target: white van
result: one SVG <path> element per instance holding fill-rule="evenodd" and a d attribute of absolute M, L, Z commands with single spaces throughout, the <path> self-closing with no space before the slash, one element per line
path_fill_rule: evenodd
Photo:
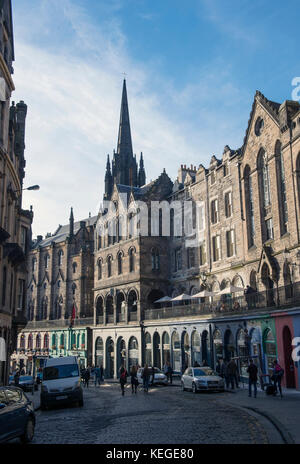
<path fill-rule="evenodd" d="M 48 406 L 67 402 L 68 403 L 78 403 L 79 406 L 83 406 L 83 394 L 77 357 L 73 356 L 67 356 L 69 357 L 50 358 L 45 360 L 43 371 L 41 391 L 40 402 L 42 411 Z"/>

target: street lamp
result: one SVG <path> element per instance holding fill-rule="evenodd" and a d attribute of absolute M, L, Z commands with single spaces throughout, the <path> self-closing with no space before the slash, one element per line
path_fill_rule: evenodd
<path fill-rule="evenodd" d="M 31 191 L 35 191 L 40 190 L 40 186 L 38 185 L 34 185 L 32 186 L 31 186 L 27 188 L 19 189 L 14 191 L 14 193 L 24 191 L 26 190 Z"/>

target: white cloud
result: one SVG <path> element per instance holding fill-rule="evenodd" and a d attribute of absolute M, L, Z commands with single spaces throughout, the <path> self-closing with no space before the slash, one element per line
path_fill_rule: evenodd
<path fill-rule="evenodd" d="M 155 75 L 155 70 L 132 60 L 127 49 L 127 43 L 118 22 L 113 18 L 96 27 L 83 9 L 78 7 L 70 0 L 44 0 L 39 4 L 15 14 L 16 88 L 15 99 L 24 99 L 28 106 L 28 114 L 26 132 L 26 185 L 39 184 L 42 189 L 38 192 L 24 192 L 24 208 L 33 205 L 35 214 L 33 229 L 34 235 L 54 231 L 59 223 L 64 224 L 68 221 L 70 207 L 73 206 L 76 221 L 88 217 L 89 212 L 97 214 L 99 202 L 102 197 L 106 155 L 116 149 L 123 71 L 128 73 L 127 85 L 134 151 L 138 154 L 143 151 L 148 180 L 156 178 L 165 167 L 171 177 L 176 176 L 179 164 L 198 164 L 207 160 L 216 150 L 221 151 L 225 144 L 236 141 L 240 130 L 239 119 L 231 126 L 224 114 L 234 102 L 238 105 L 243 97 L 231 83 L 225 68 L 223 75 L 217 72 L 222 63 L 212 63 L 211 68 L 199 75 L 199 82 L 187 85 L 184 89 L 176 89 L 171 81 Z M 54 30 L 52 25 L 57 17 L 59 28 Z M 225 111 L 217 111 L 222 102 Z M 33 7 L 38 9 L 33 16 Z M 119 6 L 115 1 L 114 8 Z"/>

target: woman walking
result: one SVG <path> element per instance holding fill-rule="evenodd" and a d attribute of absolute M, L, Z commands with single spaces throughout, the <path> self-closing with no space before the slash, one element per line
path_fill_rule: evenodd
<path fill-rule="evenodd" d="M 146 392 L 148 392 L 149 386 L 150 371 L 148 367 L 148 364 L 145 364 L 145 365 L 142 376 L 143 380 L 143 385 L 145 393 Z"/>
<path fill-rule="evenodd" d="M 273 374 L 272 379 L 274 383 L 275 393 L 274 391 L 274 396 L 276 395 L 277 391 L 277 385 L 279 390 L 281 398 L 282 398 L 283 394 L 282 396 L 281 382 L 284 372 L 284 371 L 280 365 L 279 364 L 277 360 L 276 359 L 273 363 Z"/>
<path fill-rule="evenodd" d="M 128 375 L 126 368 L 123 366 L 121 366 L 120 371 L 120 383 L 122 395 L 123 397 L 125 393 L 125 384 L 127 383 L 127 379 Z"/>
<path fill-rule="evenodd" d="M 131 379 L 132 394 L 135 393 L 136 395 L 137 391 L 138 381 L 137 374 L 137 370 L 136 366 L 132 366 L 130 373 Z"/>

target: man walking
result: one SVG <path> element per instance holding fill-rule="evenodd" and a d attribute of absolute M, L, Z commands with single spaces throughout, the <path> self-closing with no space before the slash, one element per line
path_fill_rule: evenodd
<path fill-rule="evenodd" d="M 127 379 L 128 375 L 126 368 L 122 365 L 120 369 L 120 383 L 122 395 L 123 397 L 125 393 L 125 384 L 127 383 Z"/>
<path fill-rule="evenodd" d="M 84 387 L 87 387 L 88 389 L 89 385 L 90 376 L 90 372 L 89 368 L 87 368 L 84 373 Z"/>
<path fill-rule="evenodd" d="M 167 373 L 168 383 L 169 381 L 171 385 L 172 384 L 173 370 L 170 364 L 171 363 L 168 363 L 168 368 Z"/>
<path fill-rule="evenodd" d="M 237 366 L 234 359 L 231 359 L 227 366 L 227 371 L 229 379 L 229 383 L 231 384 L 231 389 L 234 389 L 234 385 L 235 383 L 237 388 L 238 388 L 237 373 Z"/>
<path fill-rule="evenodd" d="M 94 369 L 94 373 L 95 387 L 96 387 L 98 383 L 99 387 L 101 384 L 101 377 L 100 368 L 96 366 Z"/>
<path fill-rule="evenodd" d="M 149 387 L 149 383 L 150 371 L 148 367 L 148 364 L 145 364 L 145 365 L 142 376 L 143 380 L 143 385 L 145 393 L 146 392 L 148 392 Z"/>
<path fill-rule="evenodd" d="M 254 386 L 254 396 L 256 399 L 257 393 L 257 381 L 258 375 L 257 377 L 258 371 L 257 366 L 254 364 L 253 359 L 250 359 L 250 364 L 248 368 L 247 367 L 247 371 L 249 374 L 249 395 L 247 396 L 251 397 L 252 395 L 252 383 Z"/>

